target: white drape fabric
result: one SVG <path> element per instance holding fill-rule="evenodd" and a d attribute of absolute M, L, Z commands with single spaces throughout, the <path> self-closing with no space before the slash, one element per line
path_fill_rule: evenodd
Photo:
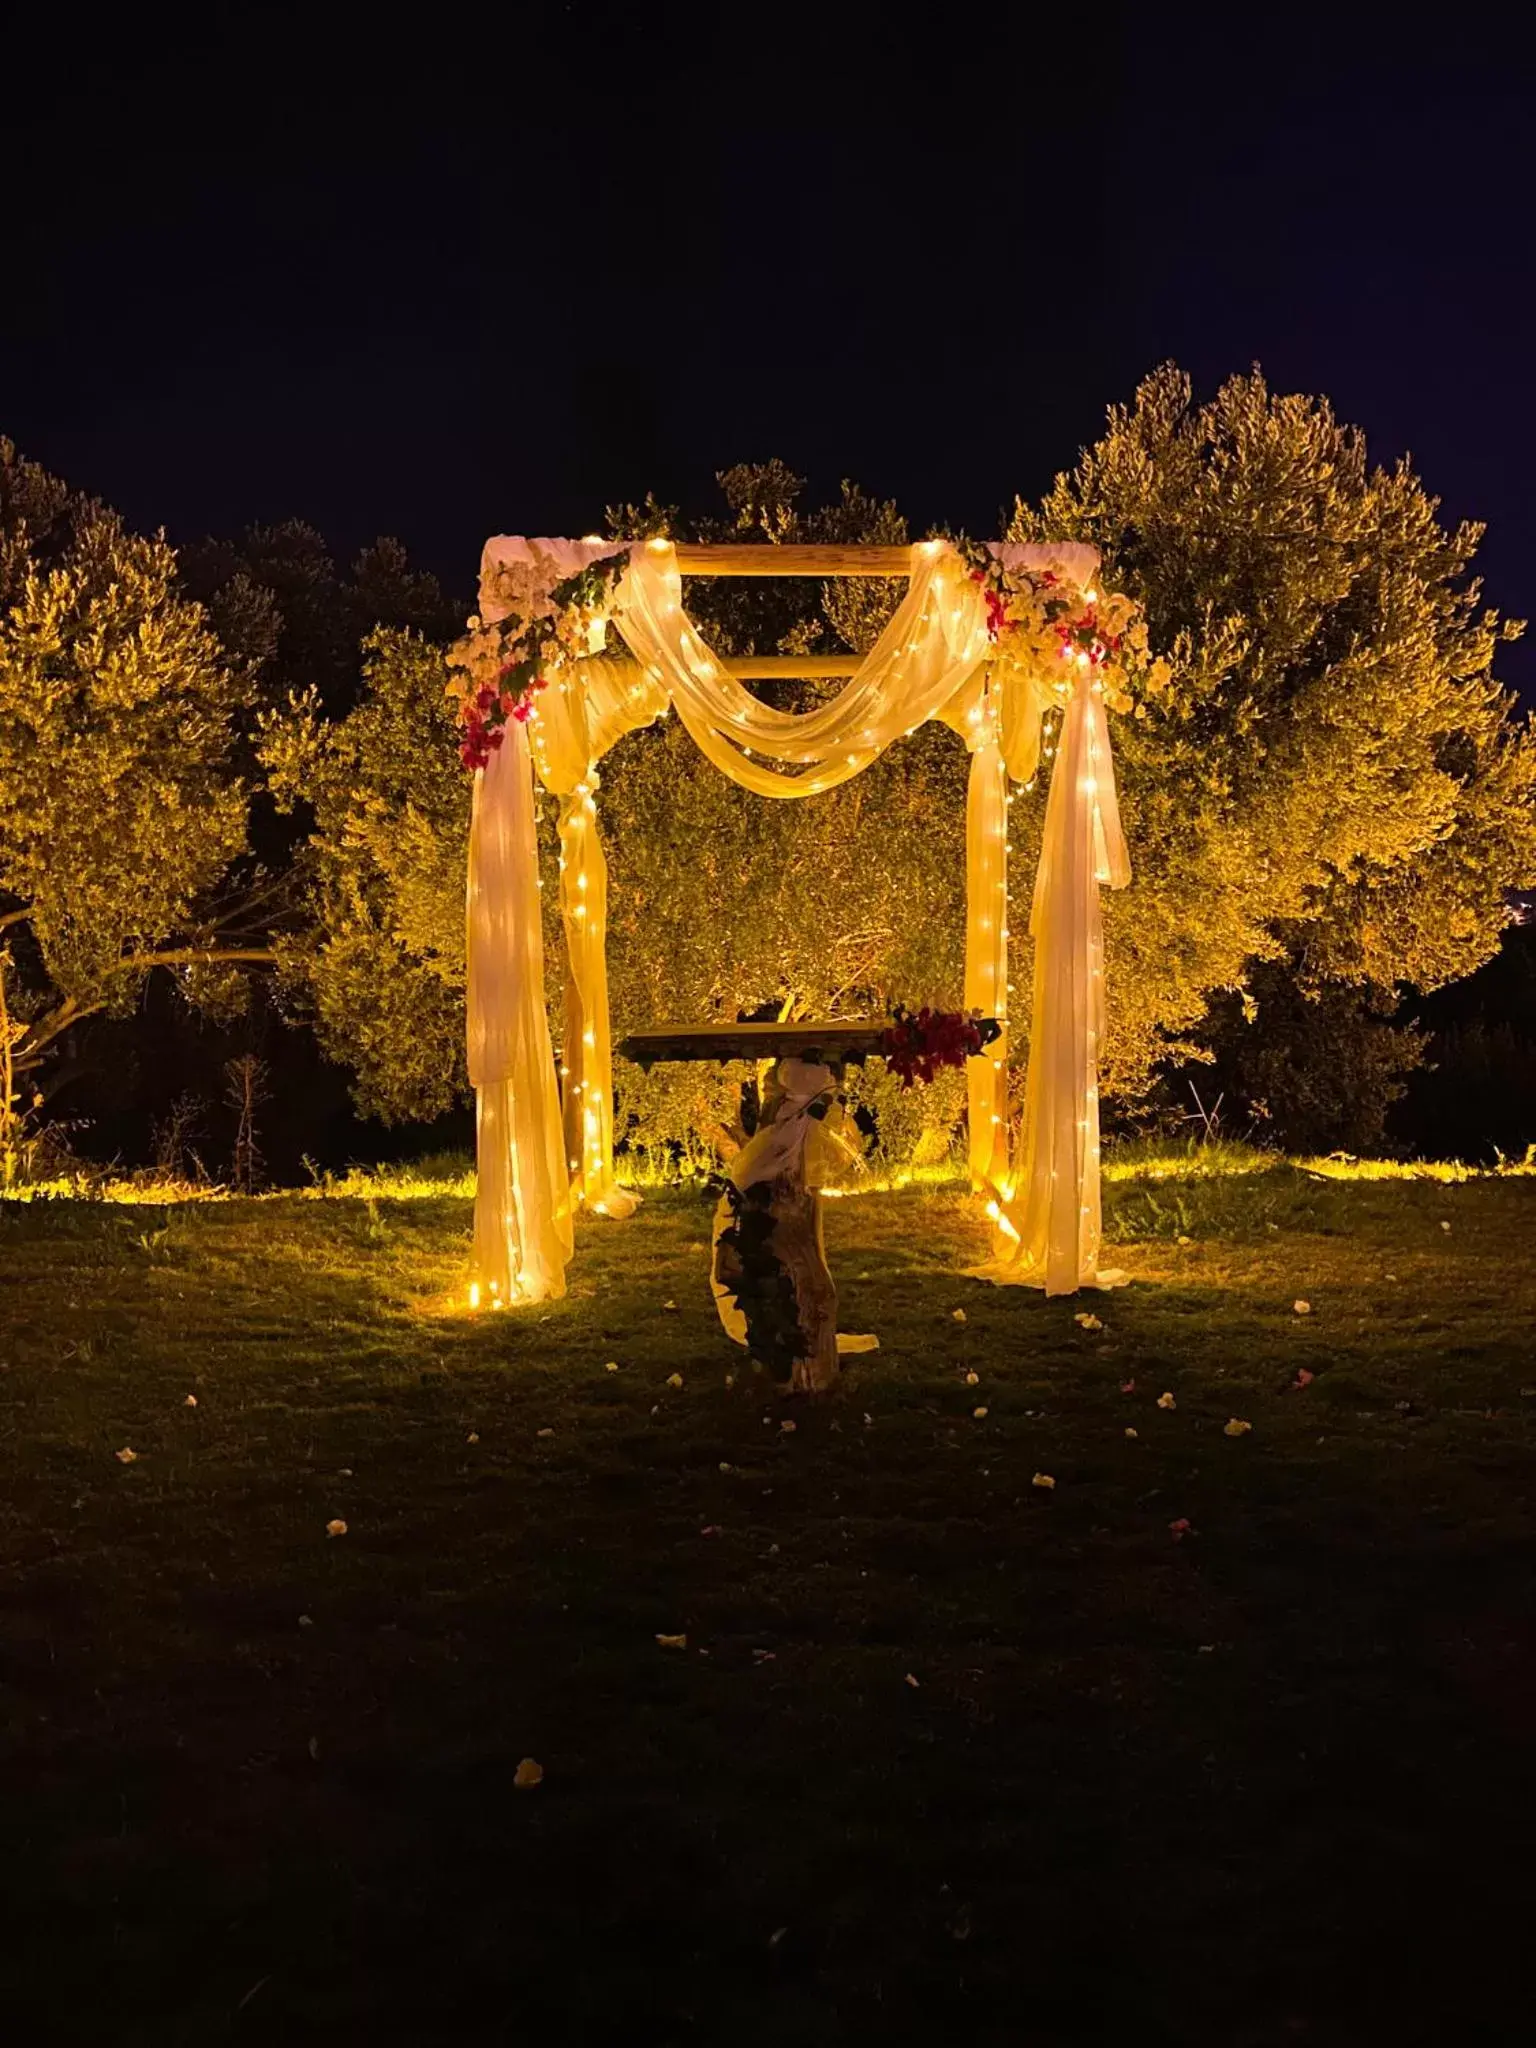
<path fill-rule="evenodd" d="M 984 1271 L 995 1280 L 1042 1285 L 1049 1294 L 1122 1284 L 1124 1274 L 1099 1268 L 1101 1222 L 1098 1049 L 1104 1022 L 1104 976 L 1100 886 L 1124 887 L 1130 879 L 1102 694 L 1090 675 L 1079 670 L 1064 716 L 1049 795 L 1030 926 L 1035 943 L 1033 1012 L 1020 1166 L 1016 1181 L 994 1178 L 991 1207 L 998 1223 L 997 1257 Z"/>
<path fill-rule="evenodd" d="M 831 702 L 804 714 L 785 713 L 763 703 L 722 667 L 682 611 L 680 579 L 672 546 L 648 544 L 636 550 L 618 595 L 615 622 L 651 682 L 665 689 L 688 732 L 710 760 L 734 780 L 763 796 L 797 798 L 820 794 L 851 778 L 893 743 L 948 704 L 982 661 L 989 647 L 983 599 L 953 550 L 933 542 L 915 547 L 909 591 L 855 675 Z M 771 763 L 798 765 L 798 774 Z"/>
<path fill-rule="evenodd" d="M 964 990 L 964 1006 L 999 1020 L 999 1036 L 977 1057 L 967 1061 L 968 1160 L 976 1184 L 992 1188 L 1008 1179 L 1007 1070 L 1008 1040 L 1007 925 L 1007 773 L 999 741 L 997 708 L 989 690 L 983 697 L 983 718 L 971 729 L 978 739 L 971 752 L 967 794 L 967 920 Z"/>
<path fill-rule="evenodd" d="M 483 1306 L 505 1306 L 564 1293 L 564 1268 L 572 1253 L 571 1183 L 566 1167 L 545 998 L 535 818 L 528 746 L 522 726 L 516 726 L 475 782 L 467 895 L 468 1070 L 477 1094 L 477 1188 L 473 1285 Z"/>
<path fill-rule="evenodd" d="M 561 1292 L 574 1206 L 625 1215 L 636 1200 L 613 1179 L 611 1062 L 605 953 L 607 871 L 597 830 L 598 763 L 608 746 L 673 706 L 704 755 L 732 779 L 761 795 L 794 800 L 836 787 L 934 715 L 960 732 L 968 747 L 966 1003 L 1003 1023 L 1004 1035 L 968 1068 L 969 1164 L 999 1229 L 989 1276 L 1030 1281 L 1054 1293 L 1109 1281 L 1098 1269 L 1097 1039 L 1102 1027 L 1102 953 L 1097 889 L 1128 880 L 1102 701 L 1088 672 L 1075 672 L 1052 782 L 1034 910 L 1035 998 L 1021 1172 L 1010 1173 L 1007 1110 L 1007 780 L 1029 782 L 1039 764 L 1042 711 L 1062 694 L 1060 681 L 993 657 L 982 592 L 955 551 L 940 541 L 914 546 L 909 590 L 886 629 L 836 698 L 802 715 L 766 706 L 725 670 L 684 613 L 675 552 L 668 542 L 633 543 L 610 614 L 634 661 L 593 658 L 565 665 L 476 780 L 468 895 L 470 1076 L 479 1094 L 480 1171 L 475 1238 L 476 1285 L 483 1301 L 519 1302 Z M 560 802 L 560 907 L 567 952 L 563 1101 L 557 1092 L 545 1014 L 532 775 Z M 482 563 L 482 616 L 497 619 L 493 573 L 500 562 L 542 561 L 557 579 L 614 550 L 613 544 L 501 536 L 488 543 Z M 1099 558 L 1086 545 L 1018 545 L 993 550 L 1016 567 L 1051 570 L 1078 589 L 1091 588 Z"/>

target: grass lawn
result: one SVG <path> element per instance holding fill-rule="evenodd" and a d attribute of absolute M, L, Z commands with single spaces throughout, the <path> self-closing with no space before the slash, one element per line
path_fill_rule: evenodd
<path fill-rule="evenodd" d="M 433 1316 L 421 1305 L 462 1280 L 469 1214 L 463 1199 L 0 1204 L 3 1995 L 7 2042 L 645 2043 L 1283 2044 L 1505 2043 L 1529 2038 L 1536 1433 L 1536 1180 L 1334 1182 L 1281 1165 L 1260 1173 L 1115 1182 L 1108 1224 L 1136 1286 L 1061 1302 L 964 1279 L 978 1225 L 955 1194 L 912 1191 L 833 1204 L 827 1234 L 848 1327 L 883 1338 L 825 1404 L 785 1403 L 724 1342 L 705 1285 L 706 1207 L 689 1193 L 654 1194 L 632 1222 L 584 1228 L 565 1301 L 503 1318 Z"/>

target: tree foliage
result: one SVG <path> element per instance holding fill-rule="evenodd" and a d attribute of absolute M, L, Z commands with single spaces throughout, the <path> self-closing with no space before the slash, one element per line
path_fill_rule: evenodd
<path fill-rule="evenodd" d="M 328 716 L 340 717 L 357 702 L 361 677 L 360 648 L 368 635 L 381 626 L 413 629 L 441 639 L 460 625 L 459 608 L 446 599 L 436 577 L 413 567 L 401 542 L 381 536 L 362 550 L 347 572 L 338 565 L 323 535 L 303 521 L 289 520 L 272 525 L 251 525 L 236 539 L 209 538 L 181 551 L 182 574 L 190 592 L 205 602 L 229 654 L 262 676 L 267 693 L 275 697 L 312 691 Z"/>
<path fill-rule="evenodd" d="M 316 690 L 263 722 L 263 758 L 274 795 L 285 808 L 307 803 L 315 821 L 305 857 L 309 915 L 301 932 L 278 943 L 283 978 L 331 1057 L 354 1068 L 359 1106 L 389 1122 L 434 1117 L 464 1092 L 464 857 L 470 814 L 470 788 L 459 764 L 454 723 L 445 695 L 446 669 L 442 648 L 405 629 L 379 628 L 363 644 L 363 701 L 339 721 L 326 718 Z"/>
<path fill-rule="evenodd" d="M 947 733 L 915 740 L 853 786 L 796 806 L 766 804 L 707 772 L 680 726 L 673 720 L 625 739 L 604 762 L 599 806 L 610 862 L 609 969 L 615 1028 L 762 1010 L 853 1015 L 890 997 L 944 995 L 958 975 L 962 886 L 952 871 L 963 817 L 964 753 Z M 384 630 L 370 640 L 365 701 L 341 722 L 325 721 L 314 702 L 268 724 L 264 755 L 277 790 L 313 805 L 311 929 L 281 948 L 289 984 L 300 991 L 328 1051 L 355 1068 L 359 1106 L 395 1122 L 440 1113 L 463 1085 L 464 877 L 470 791 L 458 764 L 441 650 L 417 635 Z M 643 1146 L 708 1144 L 735 1125 L 737 1081 L 690 1069 L 657 1070 L 649 1077 L 621 1062 L 619 1128 Z M 559 1037 L 560 939 L 557 922 L 553 800 L 543 800 L 541 827 L 549 985 Z M 884 1125 L 904 1157 L 925 1125 L 911 1096 L 889 1106 Z M 930 1092 L 927 1124 L 956 1115 L 956 1090 Z M 934 815 L 946 818 L 942 844 L 935 844 Z"/>
<path fill-rule="evenodd" d="M 38 1070 L 68 1029 L 92 1013 L 126 1011 L 155 966 L 173 968 L 191 993 L 215 994 L 220 970 L 264 953 L 242 919 L 250 901 L 225 893 L 246 842 L 247 792 L 236 768 L 238 683 L 201 607 L 181 594 L 173 552 L 163 540 L 135 537 L 108 510 L 76 495 L 0 441 L 0 941 L 16 1076 L 38 1086 Z"/>
<path fill-rule="evenodd" d="M 1471 972 L 1498 948 L 1511 890 L 1536 874 L 1536 746 L 1492 672 L 1498 644 L 1521 630 L 1484 607 L 1471 568 L 1481 528 L 1448 529 L 1407 462 L 1372 470 L 1362 438 L 1317 398 L 1272 395 L 1258 372 L 1230 380 L 1209 404 L 1194 405 L 1186 376 L 1170 367 L 1155 373 L 1038 508 L 1016 507 L 1012 532 L 1086 539 L 1101 548 L 1117 581 L 1145 604 L 1155 643 L 1173 658 L 1175 687 L 1114 733 L 1136 884 L 1106 906 L 1111 1021 L 1107 1086 L 1125 1096 L 1142 1090 L 1155 1064 L 1181 1045 L 1200 1053 L 1269 1028 L 1265 1001 L 1253 991 L 1257 963 L 1284 963 L 1284 986 L 1310 998 L 1343 984 L 1362 992 L 1355 1014 L 1377 1033 L 1404 985 L 1427 989 Z M 1296 1012 L 1277 1003 L 1275 1044 L 1249 1046 L 1248 1061 L 1269 1072 L 1298 1050 Z M 1396 1082 L 1377 1044 L 1375 1130 Z M 1224 990 L 1248 1002 L 1208 1006 Z M 1417 1059 L 1405 1041 L 1400 1070 Z"/>
<path fill-rule="evenodd" d="M 1171 1059 L 1219 1055 L 1249 1101 L 1315 1143 L 1332 1131 L 1366 1143 L 1416 1051 L 1385 1021 L 1405 983 L 1424 988 L 1468 972 L 1497 948 L 1509 889 L 1536 870 L 1536 753 L 1491 670 L 1506 625 L 1482 607 L 1470 570 L 1478 529 L 1447 530 L 1409 467 L 1371 470 L 1361 440 L 1316 399 L 1272 396 L 1258 375 L 1234 379 L 1203 407 L 1173 369 L 1157 372 L 1039 507 L 1016 506 L 1012 535 L 1087 538 L 1103 550 L 1111 579 L 1141 600 L 1177 681 L 1113 730 L 1136 881 L 1107 907 L 1111 1003 L 1105 1092 L 1137 1104 Z M 615 1027 L 758 1013 L 864 1015 L 897 1000 L 959 1002 L 962 978 L 965 754 L 951 734 L 930 725 L 840 790 L 796 804 L 764 802 L 721 778 L 672 719 L 628 738 L 603 762 L 600 816 L 611 867 L 609 956 Z M 273 729 L 270 759 L 316 802 L 317 935 L 292 957 L 331 1049 L 355 1064 L 364 1105 L 398 1117 L 432 1112 L 461 1081 L 462 849 L 469 799 L 455 769 L 439 651 L 419 636 L 385 633 L 373 640 L 365 702 L 343 721 Z M 695 585 L 689 603 L 722 652 L 835 651 L 868 646 L 900 594 L 898 585 L 756 580 Z M 833 505 L 801 509 L 801 480 L 773 462 L 723 472 L 724 513 L 691 523 L 655 501 L 609 508 L 610 532 L 761 540 L 903 541 L 900 512 L 846 484 Z M 644 1076 L 621 1067 L 619 1129 L 641 1145 L 714 1143 L 734 1121 L 735 1079 L 676 1067 Z M 885 1090 L 882 1127 L 898 1156 L 934 1139 L 959 1108 L 955 1091 L 915 1103 Z M 1026 932 L 1044 788 L 1014 804 L 1013 927 Z M 1027 1042 L 1029 958 L 1016 947 L 1013 1039 Z M 545 874 L 552 995 L 560 985 L 552 861 Z M 805 705 L 831 684 L 762 685 L 782 704 Z"/>
<path fill-rule="evenodd" d="M 1103 1087 L 1123 1107 L 1147 1103 L 1181 1060 L 1215 1061 L 1214 1081 L 1293 1143 L 1369 1145 L 1420 1044 L 1393 1021 L 1400 994 L 1464 977 L 1497 950 L 1511 890 L 1536 877 L 1536 747 L 1493 674 L 1498 645 L 1517 630 L 1483 607 L 1472 570 L 1479 529 L 1448 530 L 1409 465 L 1371 469 L 1362 440 L 1317 399 L 1273 395 L 1256 372 L 1197 405 L 1181 372 L 1154 374 L 1038 506 L 1016 505 L 1011 535 L 1093 541 L 1113 582 L 1141 601 L 1175 684 L 1113 726 L 1134 886 L 1106 903 L 1110 1009 Z M 331 1055 L 353 1067 L 360 1106 L 395 1120 L 436 1114 L 463 1092 L 463 854 L 470 794 L 457 764 L 441 647 L 457 622 L 437 583 L 380 540 L 343 573 L 315 531 L 292 521 L 174 555 L 0 445 L 0 1019 L 18 1074 L 34 1073 L 73 1022 L 128 1006 L 155 965 L 172 967 L 194 998 L 229 994 L 226 969 L 274 957 Z M 898 1001 L 958 1004 L 962 988 L 965 749 L 931 724 L 839 790 L 795 804 L 764 802 L 720 777 L 671 718 L 622 742 L 602 764 L 601 822 L 611 865 L 609 960 L 615 1027 L 755 1014 L 865 1015 Z M 903 542 L 901 511 L 845 483 L 831 505 L 810 505 L 794 472 L 773 461 L 722 472 L 723 510 L 692 521 L 654 501 L 609 508 L 610 532 L 759 541 Z M 762 579 L 699 583 L 689 601 L 721 652 L 833 653 L 868 648 L 899 597 L 900 584 Z M 639 1146 L 728 1146 L 738 1111 L 737 1076 L 621 1069 L 619 1131 Z M 861 1080 L 894 1158 L 942 1145 L 960 1106 L 956 1087 L 901 1096 L 874 1071 Z M 1014 1044 L 1027 1054 L 1029 909 L 1044 787 L 1013 808 Z M 279 931 L 251 844 L 306 891 L 303 928 Z M 542 823 L 552 995 L 560 988 L 551 802 Z M 764 683 L 773 702 L 803 709 L 836 684 Z M 294 813 L 279 829 L 266 795 Z"/>

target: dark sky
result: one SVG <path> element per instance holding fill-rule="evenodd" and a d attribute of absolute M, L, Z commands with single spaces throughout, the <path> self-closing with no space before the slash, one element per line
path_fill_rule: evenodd
<path fill-rule="evenodd" d="M 46 464 L 177 539 L 297 513 L 347 549 L 383 530 L 467 589 L 487 531 L 586 531 L 608 501 L 646 489 L 703 503 L 716 467 L 778 454 L 829 489 L 845 473 L 902 502 L 918 527 L 942 518 L 984 531 L 1015 491 L 1036 495 L 1154 363 L 1175 357 L 1203 389 L 1258 360 L 1276 387 L 1326 392 L 1384 460 L 1409 451 L 1450 515 L 1485 519 L 1488 595 L 1507 612 L 1536 612 L 1532 62 L 1492 10 L 1395 11 L 1363 26 L 1351 9 L 808 6 L 687 8 L 633 4 L 376 13 L 340 46 L 319 42 L 325 9 L 290 18 L 257 9 L 188 34 L 128 23 L 117 39 L 74 16 L 7 49 L 5 303 L 0 318 L 0 428 Z M 1536 644 L 1509 651 L 1505 673 L 1536 698 Z"/>

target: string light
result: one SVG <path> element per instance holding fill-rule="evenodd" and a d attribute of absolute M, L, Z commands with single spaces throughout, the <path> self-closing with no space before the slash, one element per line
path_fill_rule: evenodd
<path fill-rule="evenodd" d="M 962 580 L 963 565 L 953 559 L 938 570 L 924 595 L 922 617 L 927 639 L 906 642 L 905 659 L 885 657 L 883 676 L 877 666 L 864 670 L 859 699 L 867 705 L 879 683 L 893 696 L 919 682 L 925 689 L 941 672 L 937 664 L 968 657 L 985 659 L 988 644 L 977 617 L 981 598 Z M 706 648 L 686 618 L 657 635 L 654 646 L 676 675 L 690 678 L 696 691 L 709 690 L 709 734 L 720 742 L 726 741 L 725 724 L 751 728 L 754 711 L 740 707 L 753 702 Z M 986 798 L 977 819 L 985 835 L 979 842 L 973 837 L 974 875 L 980 889 L 998 890 L 1007 859 L 1015 850 L 1005 812 L 1014 800 L 1014 790 L 1001 787 L 1001 775 L 996 785 L 977 783 Z M 602 1112 L 606 1090 L 600 1083 L 601 1062 L 596 1063 L 591 1081 L 573 1083 L 572 1097 L 583 1096 L 587 1187 L 572 1191 L 575 1201 L 588 1200 L 608 1175 L 606 1121 Z M 988 936 L 987 954 L 973 962 L 973 974 L 981 976 L 976 986 L 991 995 L 989 1006 L 1001 1024 L 1007 1006 L 1002 993 L 1013 994 L 1016 986 L 1005 981 L 1009 927 L 1003 919 L 981 914 L 972 929 Z M 1002 675 L 988 667 L 982 678 L 980 702 L 973 701 L 964 713 L 964 725 L 972 731 L 983 726 L 987 744 L 996 746 L 1001 716 Z M 764 760 L 780 759 L 811 770 L 799 779 L 802 792 L 830 786 L 839 776 L 824 755 L 818 762 L 816 747 L 775 748 Z M 1078 1121 L 1096 1170 L 1098 1157 L 1097 1128 L 1098 1093 L 1090 1066 L 1096 1057 L 1097 1033 L 1090 1028 L 1085 1035 L 1090 1070 L 1082 1098 L 1091 1114 Z M 985 1207 L 989 1218 L 1015 1244 L 1023 1242 L 1000 1203 L 1013 1200 L 1013 1187 L 989 1171 L 981 1176 L 982 1185 L 995 1191 Z M 1075 756 L 1080 728 L 1075 728 L 1071 744 L 1060 739 L 1061 729 L 1050 714 L 1064 710 L 1060 704 L 1047 705 L 1038 729 L 1041 760 L 1051 762 L 1059 745 L 1069 760 Z M 653 581 L 655 616 L 677 618 L 681 586 L 673 564 L 664 564 Z M 573 837 L 569 864 L 563 851 L 559 863 L 564 891 L 568 866 L 576 871 L 576 893 L 586 897 L 602 870 L 588 867 L 579 837 Z M 567 906 L 573 927 L 582 926 L 583 960 L 591 961 L 590 945 L 599 944 L 604 921 L 600 897 L 590 924 L 586 922 L 587 904 L 573 901 Z M 873 728 L 863 728 L 857 736 L 856 749 L 843 757 L 849 770 L 878 755 L 886 742 Z M 1086 772 L 1076 787 L 1085 798 L 1098 794 L 1093 721 L 1087 724 Z M 1005 1053 L 1000 1043 L 988 1055 L 988 1067 L 976 1069 L 993 1077 L 984 1086 L 993 1103 L 1002 1103 L 994 1091 L 1004 1071 Z M 663 666 L 653 661 L 642 664 L 642 672 L 651 686 L 660 686 L 664 701 L 655 715 L 659 721 L 673 707 L 665 701 L 667 679 Z M 1108 657 L 1096 642 L 1091 654 L 1064 644 L 1060 651 L 1067 660 L 1076 651 L 1075 670 L 1089 671 Z M 558 694 L 563 698 L 586 691 L 597 672 L 577 670 L 559 681 Z M 595 821 L 595 803 L 585 783 L 577 786 L 573 811 L 583 814 L 579 822 Z M 544 1291 L 544 1274 L 524 1269 L 517 1282 L 531 1293 Z M 984 1100 L 976 1106 L 987 1115 L 991 1132 L 1006 1130 L 1006 1115 L 987 1107 Z M 639 682 L 615 692 L 625 701 L 654 700 Z M 644 545 L 657 556 L 668 556 L 672 544 L 663 536 L 652 536 Z M 580 1037 L 592 1064 L 598 1052 L 596 1029 L 587 1029 Z M 918 544 L 920 557 L 938 557 L 946 544 L 936 539 Z M 1072 683 L 1058 671 L 1054 694 L 1063 699 L 1072 696 Z M 542 775 L 546 773 L 546 738 L 535 747 L 535 760 Z M 1106 685 L 1094 678 L 1090 683 L 1091 695 L 1102 698 Z M 967 617 L 971 617 L 962 643 L 953 633 Z M 911 656 L 921 656 L 921 667 L 907 679 Z M 1092 980 L 1103 981 L 1102 964 L 1091 965 Z M 590 1201 L 593 1213 L 606 1213 L 603 1201 Z M 1085 603 L 1097 602 L 1097 591 L 1084 591 Z M 902 729 L 911 738 L 923 718 Z M 1036 775 L 1021 784 L 1026 793 L 1032 793 Z M 558 1068 L 563 1081 L 570 1081 L 569 1065 Z M 581 1172 L 580 1160 L 569 1161 L 573 1175 Z M 752 748 L 741 747 L 741 756 L 752 761 Z M 553 732 L 565 733 L 555 713 Z M 1058 1180 L 1057 1168 L 1049 1167 L 1051 1182 Z M 1090 1218 L 1090 1205 L 1082 1205 L 1082 1217 Z M 601 545 L 600 536 L 589 536 L 589 544 Z M 785 771 L 769 767 L 768 774 L 776 776 Z M 706 747 L 712 758 L 721 759 L 712 747 Z M 995 855 L 985 853 L 989 844 L 997 848 Z M 993 1155 L 1002 1158 L 1004 1147 Z"/>

